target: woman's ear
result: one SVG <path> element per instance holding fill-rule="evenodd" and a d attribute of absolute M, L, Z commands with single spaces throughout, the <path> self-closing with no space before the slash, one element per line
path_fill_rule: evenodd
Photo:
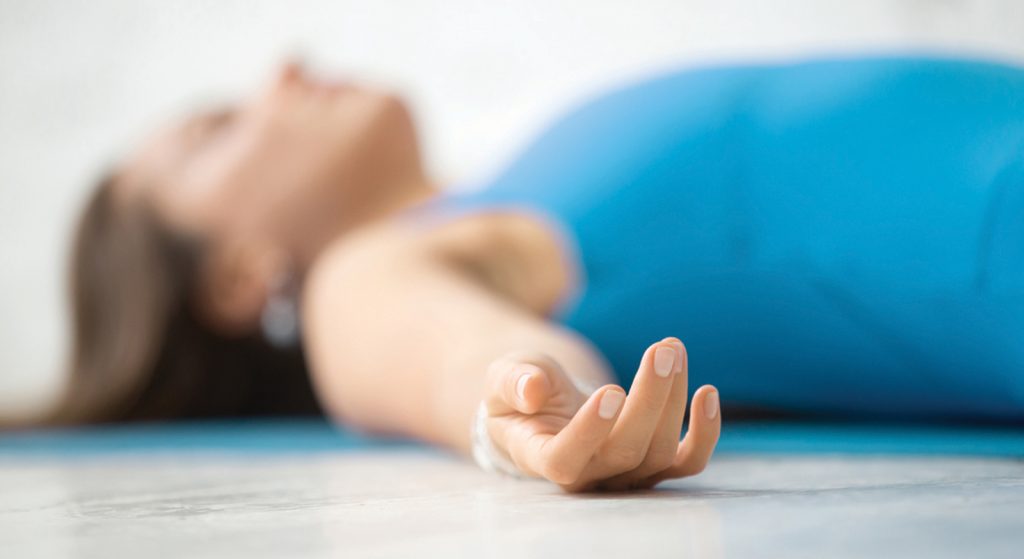
<path fill-rule="evenodd" d="M 203 262 L 199 277 L 198 294 L 199 314 L 210 326 L 226 335 L 237 336 L 246 335 L 258 329 L 262 311 L 280 278 L 287 272 L 287 259 L 284 252 L 271 243 L 249 239 L 212 248 Z"/>

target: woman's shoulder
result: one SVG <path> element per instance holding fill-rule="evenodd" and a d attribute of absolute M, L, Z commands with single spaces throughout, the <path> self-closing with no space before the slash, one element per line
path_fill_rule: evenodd
<path fill-rule="evenodd" d="M 488 208 L 449 214 L 439 212 L 419 213 L 413 218 L 403 215 L 365 226 L 338 238 L 323 251 L 311 268 L 307 283 L 311 296 L 319 290 L 335 290 L 343 283 L 357 282 L 368 286 L 381 274 L 413 274 L 416 266 L 445 266 L 467 275 L 493 289 L 536 310 L 544 312 L 563 297 L 564 292 L 572 288 L 576 279 L 575 258 L 566 253 L 567 247 L 556 226 L 544 217 L 519 208 Z"/>

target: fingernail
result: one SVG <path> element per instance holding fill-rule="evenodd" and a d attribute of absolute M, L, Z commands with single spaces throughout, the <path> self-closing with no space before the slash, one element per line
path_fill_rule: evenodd
<path fill-rule="evenodd" d="M 528 381 L 530 377 L 530 373 L 524 373 L 518 378 L 516 386 L 516 394 L 520 400 L 525 401 L 525 388 Z"/>
<path fill-rule="evenodd" d="M 618 390 L 611 389 L 605 391 L 601 398 L 598 412 L 600 417 L 604 419 L 612 419 L 624 401 L 625 394 Z"/>
<path fill-rule="evenodd" d="M 676 350 L 667 346 L 661 346 L 656 349 L 654 361 L 654 369 L 656 374 L 661 377 L 667 377 L 672 371 L 674 363 L 676 359 Z"/>
<path fill-rule="evenodd" d="M 717 416 L 719 409 L 719 397 L 717 391 L 713 391 L 704 398 L 704 414 L 709 419 L 713 419 Z"/>

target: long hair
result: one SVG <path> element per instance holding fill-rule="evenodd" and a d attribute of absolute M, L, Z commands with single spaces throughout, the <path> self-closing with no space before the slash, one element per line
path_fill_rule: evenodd
<path fill-rule="evenodd" d="M 119 204 L 113 191 L 117 178 L 110 176 L 101 181 L 84 208 L 74 239 L 71 257 L 70 294 L 73 335 L 69 383 L 50 421 L 61 424 L 249 415 L 320 414 L 300 347 L 280 349 L 267 343 L 259 332 L 237 337 L 225 336 L 205 324 L 196 311 L 194 295 L 203 253 L 203 240 L 180 235 L 162 222 L 155 211 L 143 204 Z"/>

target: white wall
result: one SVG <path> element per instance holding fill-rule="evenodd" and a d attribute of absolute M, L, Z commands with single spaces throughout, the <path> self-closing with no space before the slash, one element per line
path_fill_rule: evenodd
<path fill-rule="evenodd" d="M 199 101 L 242 93 L 268 73 L 273 63 L 289 53 L 301 53 L 314 65 L 397 87 L 408 95 L 420 119 L 429 164 L 443 179 L 465 184 L 496 166 L 547 119 L 575 98 L 605 84 L 662 67 L 734 58 L 756 58 L 870 50 L 937 50 L 1024 61 L 1024 1 L 881 0 L 727 1 L 665 0 L 535 0 L 501 1 L 445 0 L 277 1 L 0 0 L 0 414 L 29 406 L 50 394 L 59 380 L 67 346 L 63 295 L 66 242 L 74 214 L 92 178 L 152 124 Z"/>

